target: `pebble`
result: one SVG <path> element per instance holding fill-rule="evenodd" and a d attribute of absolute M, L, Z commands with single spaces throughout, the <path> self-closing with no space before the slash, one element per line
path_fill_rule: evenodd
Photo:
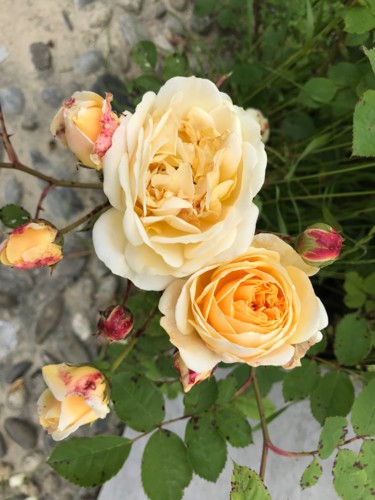
<path fill-rule="evenodd" d="M 37 320 L 36 331 L 36 340 L 37 344 L 41 344 L 48 336 L 56 326 L 60 318 L 62 312 L 63 304 L 63 300 L 60 295 L 58 295 L 55 297 L 46 304 L 44 304 L 40 313 Z"/>
<path fill-rule="evenodd" d="M 78 190 L 69 190 L 62 187 L 58 187 L 53 190 L 53 195 L 48 197 L 47 198 L 45 204 L 48 209 L 48 214 L 61 219 L 66 220 L 70 218 L 78 218 L 78 213 L 83 210 L 83 205 L 81 200 L 76 192 Z"/>
<path fill-rule="evenodd" d="M 19 329 L 19 324 L 9 321 L 0 320 L 0 360 L 6 358 L 8 354 L 14 350 L 17 346 L 17 333 Z"/>
<path fill-rule="evenodd" d="M 128 44 L 131 47 L 141 40 L 145 40 L 150 38 L 144 26 L 139 23 L 138 16 L 131 14 L 121 15 L 119 18 L 119 22 L 120 30 L 124 39 Z"/>
<path fill-rule="evenodd" d="M 181 21 L 175 17 L 171 15 L 168 15 L 165 22 L 166 28 L 168 29 L 173 33 L 179 35 L 184 35 L 185 33 L 185 29 Z"/>
<path fill-rule="evenodd" d="M 70 31 L 74 31 L 74 27 L 71 21 L 69 12 L 67 10 L 63 9 L 61 12 L 63 19 L 66 25 L 69 30 Z"/>
<path fill-rule="evenodd" d="M 10 438 L 18 444 L 25 449 L 30 449 L 35 447 L 37 442 L 37 431 L 35 426 L 31 423 L 25 420 L 15 417 L 10 417 L 5 420 L 4 424 L 4 428 Z"/>
<path fill-rule="evenodd" d="M 77 8 L 80 9 L 94 2 L 96 0 L 74 0 L 74 3 Z"/>
<path fill-rule="evenodd" d="M 7 448 L 5 440 L 2 434 L 0 432 L 0 458 L 1 458 L 5 456 L 7 452 Z M 1 481 L 1 475 L 0 477 L 0 483 Z"/>
<path fill-rule="evenodd" d="M 165 7 L 162 3 L 157 3 L 155 10 L 155 18 L 158 19 L 162 19 L 165 15 L 167 13 L 167 9 Z"/>
<path fill-rule="evenodd" d="M 39 124 L 36 115 L 32 113 L 26 113 L 21 124 L 22 129 L 29 131 L 33 131 L 37 129 Z"/>
<path fill-rule="evenodd" d="M 7 404 L 10 409 L 15 410 L 20 410 L 24 407 L 26 400 L 26 395 L 24 383 L 23 378 L 19 378 L 11 385 L 7 395 Z"/>
<path fill-rule="evenodd" d="M 25 98 L 23 93 L 21 89 L 17 87 L 10 87 L 0 91 L 0 102 L 3 111 L 5 115 L 9 114 L 10 115 L 14 115 L 22 113 L 25 105 Z"/>
<path fill-rule="evenodd" d="M 45 44 L 41 42 L 33 43 L 29 46 L 32 57 L 32 61 L 35 68 L 39 71 L 44 71 L 50 69 L 52 63 L 52 59 L 49 47 Z"/>
<path fill-rule="evenodd" d="M 18 306 L 19 302 L 18 296 L 14 293 L 11 292 L 7 293 L 1 293 L 0 291 L 0 309 L 7 309 L 7 310 Z"/>
<path fill-rule="evenodd" d="M 92 74 L 99 70 L 103 67 L 104 63 L 104 59 L 101 51 L 95 48 L 91 48 L 86 52 L 77 60 L 75 68 L 77 72 L 85 76 Z"/>
<path fill-rule="evenodd" d="M 100 282 L 98 289 L 95 294 L 95 305 L 98 310 L 103 309 L 107 307 L 112 303 L 113 303 L 116 298 L 116 294 L 119 284 L 119 280 L 113 275 L 106 275 Z"/>
<path fill-rule="evenodd" d="M 12 177 L 5 183 L 4 190 L 4 194 L 5 202 L 8 203 L 20 204 L 22 200 L 23 194 L 23 185 L 18 181 L 16 177 Z"/>
<path fill-rule="evenodd" d="M 141 12 L 143 5 L 143 0 L 120 0 L 122 1 L 118 4 L 122 7 L 129 12 L 133 13 L 138 14 Z"/>
<path fill-rule="evenodd" d="M 81 340 L 71 334 L 70 336 L 65 337 L 64 342 L 60 343 L 60 350 L 62 357 L 65 361 L 65 362 L 75 364 L 87 362 L 92 358 L 91 354 L 88 348 Z M 93 343 L 95 342 L 93 339 Z"/>
<path fill-rule="evenodd" d="M 48 364 L 58 364 L 62 361 L 53 354 L 47 351 L 41 351 L 40 355 L 42 360 L 43 364 L 47 365 Z"/>
<path fill-rule="evenodd" d="M 72 327 L 75 334 L 83 341 L 88 340 L 93 334 L 90 322 L 86 315 L 80 312 L 74 314 L 72 320 Z"/>
<path fill-rule="evenodd" d="M 26 455 L 25 456 L 22 461 L 22 471 L 26 472 L 30 472 L 36 469 L 44 460 L 44 454 L 40 451 L 35 450 L 37 451 L 32 451 Z"/>
<path fill-rule="evenodd" d="M 129 94 L 125 85 L 117 76 L 110 73 L 105 73 L 102 75 L 100 75 L 94 83 L 91 90 L 103 96 L 105 91 L 110 92 L 115 96 L 115 102 L 111 105 L 115 109 L 120 113 L 126 108 L 128 109 L 133 107 L 132 103 L 129 97 Z"/>
<path fill-rule="evenodd" d="M 61 89 L 56 86 L 52 85 L 53 86 L 48 86 L 44 88 L 41 92 L 41 96 L 44 102 L 50 106 L 51 107 L 56 109 L 60 107 L 63 101 L 64 96 L 61 90 Z"/>
<path fill-rule="evenodd" d="M 197 17 L 193 16 L 191 20 L 191 28 L 194 32 L 205 35 L 209 33 L 210 32 L 213 25 L 213 24 L 212 20 L 210 16 L 201 17 Z"/>
<path fill-rule="evenodd" d="M 104 28 L 108 25 L 111 20 L 112 16 L 112 12 L 113 13 L 111 8 L 105 5 L 102 5 L 96 9 L 95 10 L 92 14 L 90 21 L 90 27 L 93 28 Z"/>
<path fill-rule="evenodd" d="M 188 2 L 186 1 L 188 0 L 169 0 L 170 4 L 171 7 L 176 10 L 181 12 L 185 10 L 186 10 Z"/>
<path fill-rule="evenodd" d="M 0 47 L 0 63 L 1 63 L 6 60 L 9 55 L 9 54 L 8 50 L 4 47 Z"/>
<path fill-rule="evenodd" d="M 0 483 L 4 482 L 9 480 L 10 476 L 11 476 L 14 469 L 14 466 L 10 463 L 3 461 L 1 462 L 0 463 Z"/>
<path fill-rule="evenodd" d="M 13 365 L 5 374 L 5 382 L 9 384 L 13 383 L 14 381 L 25 374 L 31 366 L 32 362 L 28 360 L 24 360 L 20 362 Z"/>

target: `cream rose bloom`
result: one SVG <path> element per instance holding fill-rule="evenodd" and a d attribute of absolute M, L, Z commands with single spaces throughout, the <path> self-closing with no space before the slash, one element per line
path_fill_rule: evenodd
<path fill-rule="evenodd" d="M 128 114 L 120 119 L 120 125 L 113 135 L 112 146 L 106 154 L 103 161 L 104 190 L 113 208 L 102 215 L 95 225 L 93 233 L 94 246 L 98 256 L 115 274 L 128 278 L 140 288 L 147 290 L 162 290 L 175 278 L 186 277 L 208 264 L 232 258 L 246 251 L 253 237 L 258 210 L 252 201 L 264 182 L 266 156 L 258 122 L 242 109 L 232 104 L 231 99 L 207 79 L 175 77 L 168 81 L 157 93 L 147 92 L 133 114 Z"/>
<path fill-rule="evenodd" d="M 40 425 L 57 441 L 64 439 L 83 425 L 93 422 L 99 418 L 105 418 L 109 411 L 105 377 L 101 372 L 91 366 L 71 366 L 63 363 L 54 365 L 47 365 L 42 368 L 42 373 L 48 388 L 41 395 L 37 403 Z"/>
<path fill-rule="evenodd" d="M 168 286 L 160 300 L 159 308 L 163 315 L 161 324 L 168 334 L 172 343 L 178 348 L 182 359 L 189 369 L 199 373 L 212 369 L 219 362 L 243 362 L 252 366 L 267 365 L 280 365 L 291 368 L 300 364 L 300 359 L 312 344 L 321 340 L 320 330 L 327 326 L 328 320 L 325 309 L 315 294 L 308 276 L 316 273 L 318 269 L 307 265 L 293 249 L 279 238 L 270 234 L 255 235 L 252 245 L 247 252 L 237 258 L 218 265 L 207 267 L 196 273 L 187 280 L 176 280 Z"/>

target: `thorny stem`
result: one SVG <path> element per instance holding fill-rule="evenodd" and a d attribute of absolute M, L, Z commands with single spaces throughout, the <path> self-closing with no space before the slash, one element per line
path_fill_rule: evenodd
<path fill-rule="evenodd" d="M 59 231 L 62 234 L 66 234 L 68 233 L 86 221 L 90 219 L 96 215 L 98 215 L 107 210 L 109 206 L 109 202 L 107 200 L 106 202 L 96 207 L 91 211 L 79 219 L 70 224 L 71 225 L 66 226 Z"/>
<path fill-rule="evenodd" d="M 50 184 L 57 187 L 65 187 L 87 189 L 102 189 L 102 183 L 85 183 L 74 181 L 60 180 L 37 171 L 21 163 L 17 159 L 17 163 L 12 163 L 0 162 L 0 168 L 7 169 L 18 170 L 33 176 Z M 7 151 L 8 157 L 10 153 Z M 4 142 L 4 136 L 2 136 L 3 140 Z"/>
<path fill-rule="evenodd" d="M 43 190 L 40 196 L 37 206 L 35 215 L 35 219 L 37 219 L 41 210 L 42 210 L 42 204 L 49 192 L 54 186 L 53 184 L 47 184 L 47 185 Z"/>
<path fill-rule="evenodd" d="M 1 106 L 0 104 L 0 135 L 2 139 L 4 146 L 4 147 L 11 162 L 11 165 L 14 169 L 19 163 L 18 157 L 12 145 L 10 140 L 10 136 L 7 131 L 7 129 L 5 123 L 4 117 Z"/>
<path fill-rule="evenodd" d="M 155 316 L 159 308 L 155 307 L 150 313 L 145 321 L 141 327 L 134 333 L 132 337 L 125 346 L 123 350 L 119 355 L 114 361 L 111 368 L 112 375 L 125 359 L 134 347 L 136 343 L 146 330 L 152 320 Z"/>
<path fill-rule="evenodd" d="M 248 387 L 252 384 L 253 380 L 253 374 L 251 370 L 250 369 L 249 374 L 242 386 L 236 391 L 232 398 L 233 401 L 235 399 L 245 392 Z"/>
<path fill-rule="evenodd" d="M 183 416 L 164 421 L 157 425 L 156 427 L 160 429 L 161 428 L 166 425 L 192 417 L 193 416 L 189 414 L 187 415 L 183 415 Z M 132 442 L 134 442 L 146 436 L 155 430 L 153 428 L 151 431 L 147 431 L 139 435 L 132 439 Z"/>
<path fill-rule="evenodd" d="M 253 368 L 251 373 L 252 373 L 253 384 L 257 405 L 259 414 L 263 438 L 263 443 L 261 461 L 259 476 L 264 481 L 268 452 L 270 440 L 263 402 L 259 387 L 256 376 L 256 368 Z"/>
<path fill-rule="evenodd" d="M 123 301 L 123 306 L 126 307 L 128 301 L 130 296 L 132 285 L 132 283 L 128 278 L 125 291 Z"/>

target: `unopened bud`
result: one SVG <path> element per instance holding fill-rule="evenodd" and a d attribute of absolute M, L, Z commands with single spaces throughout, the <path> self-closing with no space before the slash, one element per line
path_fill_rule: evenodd
<path fill-rule="evenodd" d="M 329 265 L 339 258 L 342 246 L 343 239 L 339 233 L 335 229 L 328 225 L 323 223 L 318 223 L 310 226 L 300 235 L 297 241 L 297 251 L 307 265 L 308 264 L 317 267 L 323 267 Z"/>
<path fill-rule="evenodd" d="M 133 316 L 130 310 L 120 305 L 114 305 L 108 307 L 102 312 L 99 320 L 97 333 L 110 340 L 111 341 L 118 341 L 124 339 L 132 331 L 133 325 Z"/>
<path fill-rule="evenodd" d="M 194 371 L 188 368 L 178 351 L 175 356 L 175 359 L 173 364 L 180 376 L 180 379 L 185 393 L 189 392 L 193 386 L 198 384 L 212 375 L 214 370 L 210 370 L 200 373 Z"/>

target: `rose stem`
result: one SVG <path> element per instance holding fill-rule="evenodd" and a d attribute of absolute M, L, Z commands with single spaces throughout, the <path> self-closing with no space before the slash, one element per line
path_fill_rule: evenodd
<path fill-rule="evenodd" d="M 251 372 L 252 376 L 252 381 L 254 389 L 260 420 L 263 438 L 263 442 L 261 462 L 259 475 L 263 482 L 264 480 L 267 460 L 268 452 L 268 445 L 270 441 L 270 438 L 267 425 L 263 403 L 262 397 L 260 391 L 256 376 L 256 368 L 254 367 Z"/>
<path fill-rule="evenodd" d="M 123 306 L 125 307 L 127 304 L 131 291 L 132 285 L 132 283 L 128 278 L 125 291 L 123 301 Z"/>
<path fill-rule="evenodd" d="M 106 211 L 109 207 L 110 206 L 108 201 L 106 201 L 106 202 L 96 207 L 91 211 L 79 219 L 75 221 L 69 225 L 59 230 L 60 234 L 66 234 L 68 233 L 86 221 L 92 218 L 93 216 L 101 214 L 101 213 Z"/>
<path fill-rule="evenodd" d="M 53 190 L 54 185 L 52 184 L 47 184 L 43 190 L 40 196 L 37 206 L 35 214 L 35 219 L 37 219 L 41 210 L 42 210 L 42 204 L 47 195 L 52 188 Z"/>
<path fill-rule="evenodd" d="M 157 313 L 159 307 L 155 307 L 150 313 L 141 327 L 139 327 L 137 331 L 132 335 L 132 337 L 125 346 L 123 350 L 119 355 L 114 361 L 111 368 L 112 375 L 132 350 L 139 338 L 146 330 L 148 326 Z"/>
<path fill-rule="evenodd" d="M 233 401 L 235 399 L 245 392 L 248 387 L 252 384 L 253 380 L 253 375 L 251 369 L 249 373 L 249 374 L 242 386 L 236 391 L 232 398 Z"/>

